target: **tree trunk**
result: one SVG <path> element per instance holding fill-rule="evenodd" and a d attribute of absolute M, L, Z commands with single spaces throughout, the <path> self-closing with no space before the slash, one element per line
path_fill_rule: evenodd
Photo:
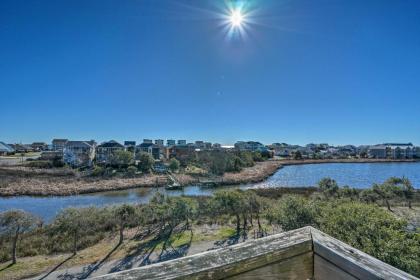
<path fill-rule="evenodd" d="M 238 214 L 236 214 L 236 221 L 237 225 L 236 223 L 236 230 L 238 234 L 240 231 L 240 218 Z"/>
<path fill-rule="evenodd" d="M 411 209 L 412 209 L 411 200 L 408 200 L 408 208 Z"/>
<path fill-rule="evenodd" d="M 388 199 L 385 200 L 387 207 L 387 209 L 392 212 L 389 201 L 388 200 Z"/>
<path fill-rule="evenodd" d="M 16 264 L 17 260 L 17 243 L 19 235 L 20 227 L 18 226 L 16 230 L 15 235 L 13 239 L 12 250 L 12 264 Z"/>
<path fill-rule="evenodd" d="M 77 241 L 78 237 L 76 233 L 74 236 L 73 245 L 73 255 L 76 255 L 77 253 Z"/>
<path fill-rule="evenodd" d="M 262 227 L 260 222 L 260 218 L 258 214 L 257 216 L 257 220 L 259 232 L 261 232 Z"/>
<path fill-rule="evenodd" d="M 123 224 L 121 224 L 119 230 L 119 244 L 122 244 L 123 243 L 124 235 L 124 228 Z"/>
<path fill-rule="evenodd" d="M 247 227 L 247 217 L 245 213 L 243 216 L 243 230 L 246 231 Z"/>
<path fill-rule="evenodd" d="M 174 228 L 171 226 L 170 225 L 170 230 L 166 238 L 162 247 L 162 249 L 161 256 L 163 252 L 166 251 L 167 243 L 171 236 Z"/>

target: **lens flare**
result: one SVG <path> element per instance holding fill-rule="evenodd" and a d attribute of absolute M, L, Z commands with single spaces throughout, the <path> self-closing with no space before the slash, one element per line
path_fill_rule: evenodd
<path fill-rule="evenodd" d="M 240 27 L 242 24 L 244 19 L 242 14 L 240 10 L 238 9 L 239 10 L 235 10 L 231 11 L 231 14 L 229 19 L 232 26 L 235 27 Z"/>
<path fill-rule="evenodd" d="M 251 31 L 252 26 L 254 23 L 255 12 L 250 5 L 250 2 L 237 0 L 238 1 L 226 1 L 227 5 L 223 9 L 221 16 L 222 20 L 220 25 L 221 25 L 225 33 L 225 39 L 232 41 L 240 41 L 247 40 Z"/>

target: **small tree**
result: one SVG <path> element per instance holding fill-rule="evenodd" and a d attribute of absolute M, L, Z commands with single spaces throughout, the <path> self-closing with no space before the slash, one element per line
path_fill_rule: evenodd
<path fill-rule="evenodd" d="M 115 216 L 119 229 L 119 243 L 120 245 L 123 241 L 124 237 L 124 231 L 127 226 L 131 223 L 133 223 L 136 219 L 136 210 L 134 206 L 126 204 L 123 204 L 115 209 Z"/>
<path fill-rule="evenodd" d="M 287 231 L 310 225 L 314 225 L 315 223 L 316 213 L 314 205 L 304 198 L 292 195 L 287 195 L 282 198 L 276 208 L 269 212 L 270 214 L 269 220 L 280 225 L 281 225 L 282 229 Z"/>
<path fill-rule="evenodd" d="M 237 156 L 234 156 L 232 162 L 233 160 L 233 170 L 237 172 L 241 171 L 243 166 L 244 166 L 244 164 L 241 158 Z"/>
<path fill-rule="evenodd" d="M 297 160 L 301 160 L 303 157 L 302 158 L 302 154 L 299 150 L 297 151 L 293 154 L 293 159 Z"/>
<path fill-rule="evenodd" d="M 112 166 L 125 167 L 132 163 L 134 159 L 133 154 L 132 152 L 121 150 L 117 150 L 112 154 L 110 162 Z"/>
<path fill-rule="evenodd" d="M 414 196 L 414 189 L 411 183 L 408 178 L 402 177 L 404 178 L 390 177 L 385 183 L 392 185 L 394 189 L 395 194 L 402 196 L 407 202 L 409 208 L 411 209 L 411 202 Z"/>
<path fill-rule="evenodd" d="M 331 197 L 336 195 L 339 189 L 339 187 L 336 181 L 328 177 L 321 179 L 318 184 L 318 186 L 322 192 L 325 196 L 326 197 Z"/>
<path fill-rule="evenodd" d="M 77 254 L 78 245 L 81 240 L 90 234 L 96 232 L 100 226 L 104 224 L 104 220 L 103 222 L 100 215 L 100 210 L 94 207 L 90 207 L 88 208 L 67 208 L 60 212 L 54 221 L 50 229 L 53 235 L 61 235 L 70 238 L 72 245 L 72 249 L 73 255 Z"/>
<path fill-rule="evenodd" d="M 253 160 L 256 162 L 260 162 L 264 160 L 262 154 L 263 153 L 256 151 L 258 152 L 253 152 Z"/>
<path fill-rule="evenodd" d="M 226 170 L 227 164 L 226 158 L 221 156 L 219 157 L 216 156 L 211 158 L 210 167 L 210 172 L 216 175 L 222 175 L 224 174 Z"/>
<path fill-rule="evenodd" d="M 252 216 L 255 216 L 258 226 L 258 230 L 261 234 L 262 230 L 261 221 L 261 214 L 266 208 L 266 204 L 264 200 L 253 192 L 249 191 L 248 191 L 245 196 L 247 204 L 249 205 L 249 207 L 251 218 L 251 222 L 252 220 Z"/>
<path fill-rule="evenodd" d="M 192 230 L 191 226 L 191 222 L 195 216 L 197 209 L 197 205 L 195 200 L 189 198 L 183 197 L 167 197 L 160 193 L 156 193 L 152 198 L 145 212 L 150 215 L 146 218 L 147 222 L 159 228 L 159 236 L 163 233 L 168 236 L 170 236 L 175 228 L 182 223 L 185 222 L 185 227 Z M 166 240 L 163 247 L 166 248 Z"/>
<path fill-rule="evenodd" d="M 343 186 L 340 190 L 339 188 L 339 196 L 343 198 L 349 198 L 351 200 L 357 200 L 359 194 L 357 190 L 358 189 L 352 188 L 350 187 L 346 185 L 347 186 Z"/>
<path fill-rule="evenodd" d="M 135 176 L 138 169 L 134 166 L 129 166 L 127 169 L 127 175 L 131 177 L 134 177 Z"/>
<path fill-rule="evenodd" d="M 91 173 L 91 176 L 103 176 L 105 173 L 105 169 L 103 167 L 96 165 L 95 165 Z"/>
<path fill-rule="evenodd" d="M 176 158 L 172 158 L 169 163 L 169 169 L 173 172 L 177 171 L 180 167 L 180 163 Z"/>
<path fill-rule="evenodd" d="M 386 181 L 385 183 L 381 184 L 374 184 L 372 188 L 374 192 L 378 194 L 378 195 L 382 200 L 386 202 L 387 208 L 390 212 L 391 211 L 390 200 L 396 197 L 396 193 L 400 191 L 399 187 L 394 184 L 390 181 Z"/>
<path fill-rule="evenodd" d="M 141 152 L 138 156 L 138 158 L 139 162 L 138 167 L 142 172 L 147 173 L 152 169 L 154 163 L 154 159 L 153 158 L 150 154 Z"/>
<path fill-rule="evenodd" d="M 368 203 L 376 203 L 380 198 L 378 194 L 372 189 L 365 189 L 361 191 L 359 195 L 359 199 L 363 202 Z"/>
<path fill-rule="evenodd" d="M 415 193 L 414 188 L 411 183 L 407 178 L 403 178 L 402 183 L 403 186 L 402 190 L 405 198 L 408 204 L 408 206 L 410 209 L 412 208 L 411 203 Z"/>
<path fill-rule="evenodd" d="M 240 215 L 243 214 L 243 192 L 236 190 L 234 191 L 220 191 L 216 192 L 213 198 L 212 205 L 212 209 L 219 214 L 224 214 L 236 217 L 236 230 L 238 234 L 240 231 Z"/>
<path fill-rule="evenodd" d="M 244 167 L 250 167 L 254 166 L 255 162 L 254 161 L 252 152 L 248 151 L 243 151 L 239 153 L 239 156 L 241 160 Z"/>
<path fill-rule="evenodd" d="M 22 210 L 11 210 L 6 212 L 0 213 L 0 232 L 5 234 L 12 235 L 12 264 L 16 264 L 17 260 L 17 244 L 20 237 L 25 233 L 31 230 L 38 223 L 39 219 L 33 215 Z"/>

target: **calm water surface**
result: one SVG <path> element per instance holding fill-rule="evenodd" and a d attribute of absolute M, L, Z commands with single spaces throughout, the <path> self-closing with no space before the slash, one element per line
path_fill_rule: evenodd
<path fill-rule="evenodd" d="M 420 188 L 420 162 L 407 162 L 405 163 L 339 163 L 311 164 L 287 166 L 281 169 L 265 181 L 254 186 L 257 187 L 279 187 L 283 186 L 292 187 L 315 186 L 323 177 L 330 177 L 336 180 L 340 186 L 346 185 L 357 188 L 368 188 L 374 183 L 380 183 L 392 176 L 397 177 L 408 177 L 416 188 Z"/>
<path fill-rule="evenodd" d="M 293 187 L 314 186 L 322 177 L 330 177 L 336 179 L 340 186 L 347 185 L 359 188 L 365 188 L 369 187 L 376 182 L 381 182 L 392 176 L 400 177 L 404 176 L 410 179 L 416 188 L 420 188 L 420 162 L 416 163 L 346 163 L 314 164 L 287 166 L 281 169 L 265 181 L 260 183 L 237 186 L 220 187 L 215 189 L 239 188 L 243 189 L 256 188 L 281 187 Z M 168 191 L 163 188 L 146 188 L 106 192 L 91 194 L 58 197 L 54 196 L 48 197 L 33 197 L 27 196 L 0 198 L 0 211 L 12 209 L 23 209 L 38 215 L 42 217 L 45 221 L 50 221 L 61 209 L 72 206 L 79 207 L 92 205 L 101 206 L 124 203 L 145 203 L 158 191 L 165 193 L 171 196 L 188 195 L 211 195 L 214 189 L 204 188 L 197 186 L 188 186 L 182 190 L 172 191 Z"/>

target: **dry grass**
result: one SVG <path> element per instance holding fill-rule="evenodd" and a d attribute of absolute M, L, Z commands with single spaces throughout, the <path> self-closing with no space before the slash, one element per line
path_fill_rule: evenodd
<path fill-rule="evenodd" d="M 3 270 L 2 269 L 8 266 L 11 262 L 0 264 L 0 279 L 4 279 L 13 280 L 31 277 L 49 272 L 56 266 L 72 256 L 71 254 L 61 254 L 48 256 L 43 255 L 18 259 L 18 263 Z M 66 261 L 59 269 L 63 269 L 71 267 L 93 263 L 99 261 L 111 251 L 117 243 L 116 238 L 108 238 L 93 246 L 81 251 L 75 256 Z M 114 258 L 123 257 L 126 252 L 126 243 L 125 245 L 117 249 L 111 257 Z"/>
<path fill-rule="evenodd" d="M 141 187 L 154 187 L 163 186 L 168 183 L 166 176 L 149 174 L 133 178 L 101 178 L 83 177 L 78 173 L 70 169 L 32 169 L 24 167 L 2 167 L 0 170 L 0 196 L 29 195 L 37 195 L 41 196 L 52 195 L 58 196 L 80 194 L 114 190 L 118 190 Z M 274 173 L 281 166 L 281 162 L 277 161 L 258 162 L 254 167 L 244 168 L 241 172 L 233 173 L 227 173 L 215 180 L 224 184 L 237 184 L 261 181 Z M 198 182 L 198 178 L 185 174 L 176 174 L 175 176 L 182 185 L 186 185 L 193 184 Z"/>
<path fill-rule="evenodd" d="M 413 206 L 411 210 L 407 207 L 403 207 L 399 206 L 397 207 L 392 207 L 393 214 L 398 217 L 401 218 L 406 219 L 409 225 L 411 225 L 413 229 L 419 228 L 420 226 L 420 207 L 417 206 Z"/>
<path fill-rule="evenodd" d="M 274 174 L 282 165 L 282 161 L 266 161 L 262 162 L 258 162 L 252 167 L 245 168 L 241 171 L 236 173 L 226 173 L 221 177 L 223 184 L 239 184 L 246 183 L 259 182 Z"/>
<path fill-rule="evenodd" d="M 72 170 L 62 169 L 42 170 L 32 169 L 21 167 L 15 168 L 9 167 L 7 168 L 0 168 L 0 196 L 25 195 L 69 195 L 114 190 L 118 190 L 139 187 L 147 187 L 158 186 L 166 184 L 167 180 L 166 176 L 154 175 L 149 175 L 133 178 L 112 178 L 108 179 L 100 178 L 89 178 L 80 176 Z"/>

